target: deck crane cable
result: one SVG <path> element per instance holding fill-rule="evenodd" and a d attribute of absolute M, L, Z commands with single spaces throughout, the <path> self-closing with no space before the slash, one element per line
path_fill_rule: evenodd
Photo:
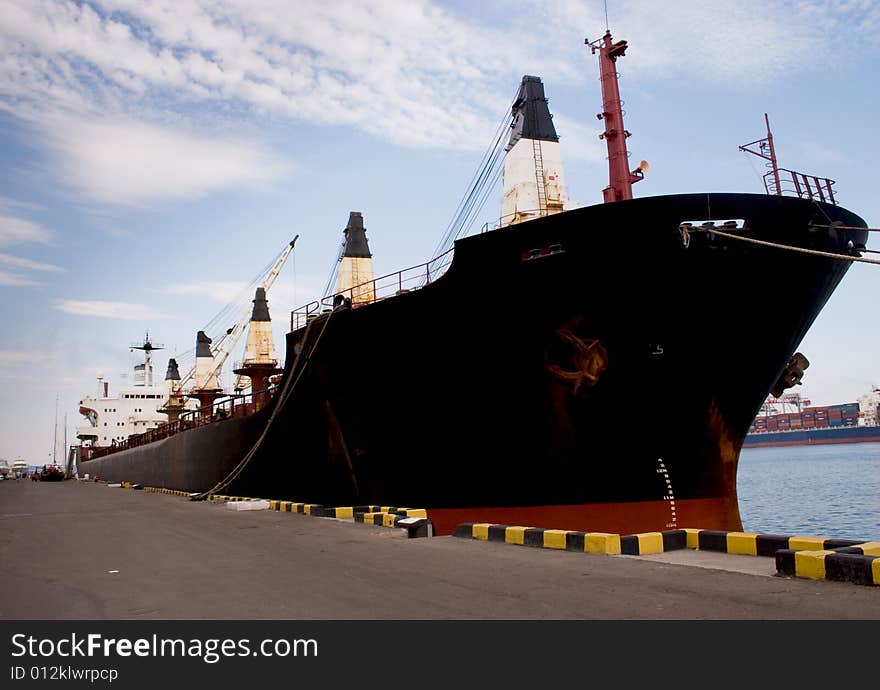
<path fill-rule="evenodd" d="M 470 230 L 487 201 L 489 196 L 492 194 L 496 187 L 496 185 L 503 172 L 503 166 L 498 166 L 491 181 L 485 187 L 483 195 L 479 202 L 474 208 L 473 212 L 463 227 L 467 230 L 466 231 Z"/>
<path fill-rule="evenodd" d="M 454 241 L 459 237 L 464 229 L 469 229 L 466 220 L 474 215 L 473 210 L 482 207 L 475 202 L 484 190 L 488 179 L 495 179 L 494 169 L 505 154 L 502 142 L 505 134 L 512 125 L 512 107 L 518 93 L 516 93 L 507 108 L 504 115 L 494 133 L 492 142 L 485 152 L 476 170 L 445 231 L 442 239 L 435 248 L 433 256 L 439 256 L 449 249 Z"/>
<path fill-rule="evenodd" d="M 216 343 L 229 327 L 226 325 L 233 314 L 238 314 L 247 303 L 256 288 L 274 264 L 278 257 L 275 257 L 260 270 L 250 282 L 237 293 L 232 300 L 228 303 L 203 326 L 202 330 Z M 180 369 L 189 370 L 194 357 L 195 348 L 191 348 L 175 356 Z"/>
<path fill-rule="evenodd" d="M 278 257 L 276 256 L 261 269 L 249 283 L 241 288 L 227 305 L 219 312 L 204 326 L 203 330 L 210 335 L 213 329 L 226 327 L 229 318 L 240 312 L 241 306 L 251 300 L 254 290 L 264 277 L 271 269 Z"/>
<path fill-rule="evenodd" d="M 322 327 L 298 371 L 296 377 L 292 376 L 299 359 L 295 360 L 281 390 L 277 395 L 272 412 L 259 437 L 249 451 L 229 474 L 206 491 L 190 496 L 190 500 L 197 501 L 204 500 L 228 487 L 241 473 L 251 461 L 263 443 L 278 415 L 296 388 L 303 375 L 306 372 L 336 309 L 327 314 L 323 321 Z M 320 319 L 316 319 L 308 323 L 303 343 L 307 342 L 309 332 Z"/>
<path fill-rule="evenodd" d="M 438 256 L 447 250 L 461 234 L 465 226 L 466 219 L 470 216 L 477 199 L 486 185 L 486 181 L 492 176 L 503 150 L 500 145 L 504 134 L 504 122 L 503 122 L 492 145 L 487 151 L 467 191 L 460 201 L 453 218 L 448 225 L 443 238 L 434 250 L 434 256 Z"/>
<path fill-rule="evenodd" d="M 251 308 L 252 295 L 257 286 L 263 286 L 268 290 L 280 270 L 281 266 L 292 251 L 294 243 L 287 243 L 281 251 L 257 273 L 253 280 L 238 293 L 235 299 L 227 305 L 209 321 L 203 329 L 212 340 L 211 351 L 213 355 L 222 355 L 215 370 L 220 369 L 246 326 Z M 182 387 L 194 376 L 194 348 L 181 355 L 179 363 L 184 360 L 187 366 L 183 367 L 188 372 L 181 379 L 180 386 Z M 228 325 L 233 318 L 232 325 Z"/>
<path fill-rule="evenodd" d="M 218 342 L 212 344 L 212 353 L 214 357 L 214 364 L 211 375 L 219 377 L 223 366 L 247 328 L 250 322 L 249 316 L 252 312 L 252 302 L 246 293 L 247 298 L 241 306 L 241 310 L 232 326 L 225 331 Z M 267 293 L 275 282 L 284 264 L 291 253 L 299 236 L 297 235 L 291 242 L 287 244 L 273 262 L 271 267 L 256 284 L 263 287 Z M 245 377 L 239 375 L 236 379 L 236 389 L 242 386 L 247 387 L 249 380 L 244 382 Z"/>
<path fill-rule="evenodd" d="M 320 295 L 325 296 L 330 294 L 331 289 L 335 291 L 334 285 L 337 278 L 345 247 L 345 241 L 344 238 L 340 245 L 336 257 L 333 263 L 329 274 L 325 283 L 323 291 Z"/>

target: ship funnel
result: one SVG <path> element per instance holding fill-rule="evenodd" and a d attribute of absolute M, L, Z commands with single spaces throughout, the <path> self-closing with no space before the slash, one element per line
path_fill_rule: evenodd
<path fill-rule="evenodd" d="M 180 381 L 181 378 L 176 360 L 175 358 L 169 358 L 165 379 L 167 381 Z"/>
<path fill-rule="evenodd" d="M 198 331 L 196 342 L 196 357 L 213 357 L 210 348 L 212 341 L 212 339 L 206 335 L 204 331 Z"/>
<path fill-rule="evenodd" d="M 206 335 L 204 331 L 199 331 L 197 335 L 196 344 L 196 365 L 194 375 L 194 390 L 213 391 L 218 391 L 221 389 L 218 378 L 218 372 L 215 366 L 214 358 L 211 348 L 212 339 Z"/>
<path fill-rule="evenodd" d="M 181 378 L 176 360 L 170 357 L 165 378 L 168 398 L 159 410 L 168 416 L 168 421 L 172 423 L 177 422 L 181 414 L 185 409 L 185 402 L 186 400 L 181 391 Z"/>
<path fill-rule="evenodd" d="M 505 226 L 556 213 L 576 207 L 569 198 L 567 187 L 565 183 L 558 138 L 549 109 L 543 83 L 539 77 L 527 75 L 522 78 L 519 92 L 512 106 L 512 129 L 506 149 L 503 177 L 503 196 L 501 225 Z"/>
<path fill-rule="evenodd" d="M 269 365 L 273 367 L 277 366 L 278 360 L 274 345 L 269 311 L 264 288 L 258 286 L 253 302 L 254 306 L 251 320 L 249 325 L 244 357 L 242 365 L 246 367 L 252 365 Z"/>
<path fill-rule="evenodd" d="M 539 77 L 526 75 L 522 79 L 520 89 L 512 107 L 512 129 L 506 150 L 510 151 L 520 139 L 555 142 L 559 141 L 548 106 L 548 100 L 545 96 L 543 83 Z"/>
<path fill-rule="evenodd" d="M 233 370 L 238 376 L 236 390 L 251 388 L 255 409 L 260 409 L 268 399 L 268 385 L 271 377 L 282 372 L 278 365 L 278 359 L 274 344 L 270 317 L 264 287 L 257 287 L 253 302 L 254 306 L 248 332 L 243 361 Z"/>
<path fill-rule="evenodd" d="M 343 251 L 337 284 L 336 293 L 350 299 L 353 306 L 372 302 L 375 298 L 375 294 L 373 282 L 374 278 L 371 255 L 366 237 L 362 213 L 354 211 L 350 213 L 348 224 L 344 230 L 345 244 Z"/>
<path fill-rule="evenodd" d="M 371 257 L 363 223 L 363 215 L 359 212 L 350 212 L 348 224 L 344 230 L 345 240 L 345 245 L 342 257 L 367 258 Z"/>
<path fill-rule="evenodd" d="M 269 314 L 268 306 L 265 289 L 262 287 L 258 287 L 253 302 L 254 305 L 251 317 L 251 322 L 267 322 L 271 321 Z"/>

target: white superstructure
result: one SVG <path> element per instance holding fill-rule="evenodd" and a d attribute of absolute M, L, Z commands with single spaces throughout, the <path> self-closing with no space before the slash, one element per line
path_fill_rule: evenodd
<path fill-rule="evenodd" d="M 874 387 L 871 392 L 859 398 L 858 400 L 860 412 L 859 421 L 859 425 L 868 426 L 876 426 L 880 425 L 880 413 L 880 388 Z"/>
<path fill-rule="evenodd" d="M 121 388 L 115 396 L 110 396 L 108 383 L 98 376 L 99 390 L 97 395 L 84 397 L 80 402 L 79 411 L 89 423 L 76 428 L 76 435 L 85 445 L 98 446 L 110 446 L 125 440 L 132 434 L 141 434 L 167 421 L 167 415 L 157 410 L 168 400 L 169 388 L 165 383 L 154 385 L 151 352 L 159 348 L 152 345 L 147 337 L 143 345 L 133 347 L 145 351 L 145 362 L 134 367 L 135 381 L 133 386 Z"/>

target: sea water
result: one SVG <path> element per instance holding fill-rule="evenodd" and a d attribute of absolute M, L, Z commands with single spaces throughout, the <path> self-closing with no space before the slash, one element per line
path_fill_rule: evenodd
<path fill-rule="evenodd" d="M 756 533 L 880 541 L 880 443 L 846 444 L 760 448 L 743 448 L 740 458 L 737 481 L 740 511 L 744 529 Z"/>

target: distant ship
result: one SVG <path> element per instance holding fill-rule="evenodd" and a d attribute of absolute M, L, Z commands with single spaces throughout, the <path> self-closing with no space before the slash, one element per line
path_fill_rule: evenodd
<path fill-rule="evenodd" d="M 770 397 L 752 424 L 744 442 L 744 447 L 765 447 L 851 443 L 880 442 L 880 417 L 877 412 L 880 407 L 880 389 L 874 388 L 870 393 L 860 398 L 858 402 L 819 407 L 813 406 L 796 394 L 787 394 L 781 399 Z M 792 407 L 790 412 L 785 407 Z"/>
<path fill-rule="evenodd" d="M 334 292 L 293 312 L 283 365 L 274 356 L 266 294 L 255 293 L 245 356 L 235 370 L 251 380 L 251 394 L 228 395 L 220 388 L 210 338 L 198 335 L 195 373 L 187 389 L 169 368 L 167 422 L 122 440 L 115 447 L 83 446 L 78 473 L 210 495 L 216 493 L 306 502 L 328 506 L 406 506 L 424 508 L 439 534 L 448 534 L 461 522 L 482 522 L 629 533 L 688 526 L 741 530 L 735 483 L 739 452 L 753 419 L 770 390 L 791 388 L 803 374 L 796 348 L 853 261 L 859 260 L 867 238 L 865 221 L 835 203 L 831 181 L 778 168 L 770 134 L 745 148 L 773 162 L 766 194 L 696 193 L 633 199 L 632 185 L 643 178 L 648 164 L 629 165 L 616 65 L 628 46 L 607 33 L 589 46 L 599 57 L 609 177 L 602 204 L 577 209 L 568 198 L 555 129 L 539 77 L 525 76 L 513 106 L 504 162 L 501 227 L 455 241 L 455 248 L 411 269 L 374 279 L 362 213 L 350 213 Z M 755 310 L 765 287 L 755 276 L 797 273 L 782 310 Z M 663 390 L 664 403 L 636 419 L 630 412 L 633 397 L 645 390 Z M 788 179 L 798 184 L 794 197 L 782 196 Z M 186 398 L 196 411 L 169 402 Z M 693 165 L 712 170 L 695 152 Z"/>
<path fill-rule="evenodd" d="M 168 421 L 167 415 L 159 411 L 168 401 L 169 391 L 166 385 L 155 383 L 152 359 L 153 352 L 163 349 L 161 345 L 154 344 L 148 332 L 142 342 L 131 345 L 131 350 L 141 350 L 144 354 L 144 362 L 135 366 L 133 384 L 121 388 L 114 396 L 109 393 L 109 382 L 102 374 L 98 376 L 98 394 L 86 395 L 79 403 L 79 412 L 85 419 L 86 423 L 76 428 L 76 437 L 94 447 L 113 447 L 132 436 L 151 430 Z"/>

